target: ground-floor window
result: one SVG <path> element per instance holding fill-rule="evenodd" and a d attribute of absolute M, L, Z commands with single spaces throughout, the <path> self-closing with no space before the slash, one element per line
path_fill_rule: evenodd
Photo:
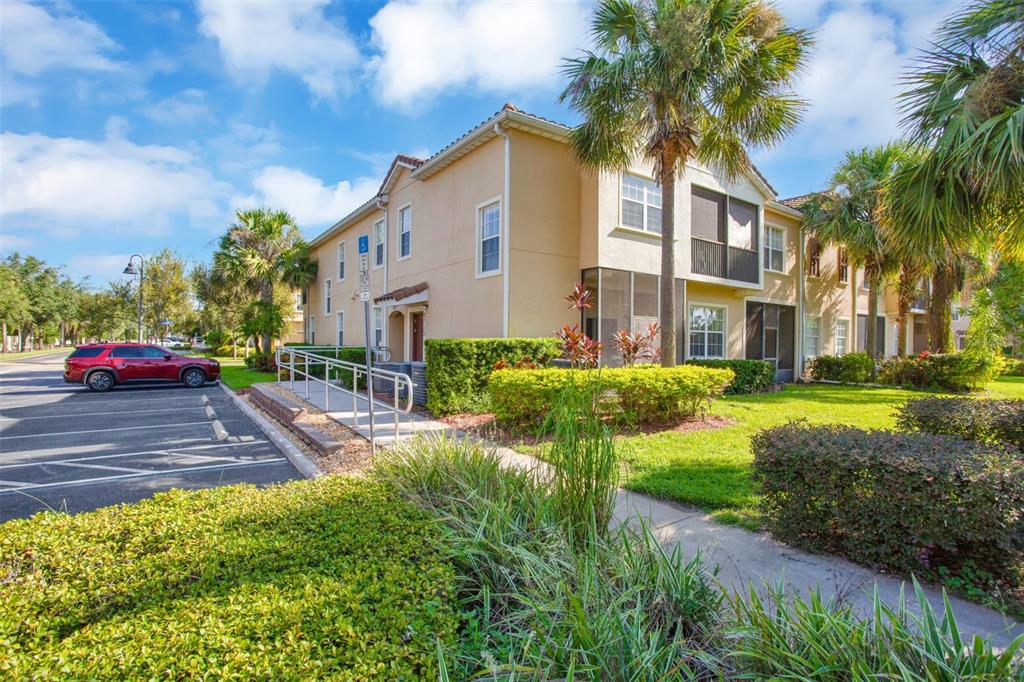
<path fill-rule="evenodd" d="M 306 323 L 307 331 L 306 335 L 307 339 L 307 343 L 311 345 L 315 344 L 315 328 L 316 328 L 314 316 L 310 316 L 306 318 Z"/>
<path fill-rule="evenodd" d="M 849 320 L 843 319 L 836 320 L 835 339 L 835 355 L 845 355 L 848 351 L 849 325 Z"/>
<path fill-rule="evenodd" d="M 725 323 L 726 309 L 723 307 L 699 304 L 689 305 L 688 323 L 689 335 L 689 356 L 695 358 L 723 358 L 725 353 Z"/>
<path fill-rule="evenodd" d="M 344 312 L 338 312 L 336 316 L 337 322 L 337 334 L 336 345 L 340 347 L 344 345 Z"/>
<path fill-rule="evenodd" d="M 384 343 L 384 309 L 376 305 L 373 309 L 373 343 L 375 348 L 383 347 Z"/>
<path fill-rule="evenodd" d="M 804 344 L 805 356 L 809 357 L 813 357 L 820 354 L 820 344 L 821 320 L 820 316 L 805 315 L 804 336 Z"/>

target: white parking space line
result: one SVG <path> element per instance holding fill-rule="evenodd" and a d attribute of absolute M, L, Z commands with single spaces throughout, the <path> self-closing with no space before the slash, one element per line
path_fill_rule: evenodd
<path fill-rule="evenodd" d="M 46 465 L 54 465 L 67 467 L 106 470 L 139 473 L 148 473 L 153 470 L 106 465 L 62 462 L 47 462 Z"/>
<path fill-rule="evenodd" d="M 84 430 L 54 433 L 47 433 L 46 436 L 50 437 L 71 435 L 93 433 L 104 433 L 116 431 L 123 431 L 149 429 L 164 428 L 175 428 L 187 426 L 205 425 L 209 425 L 210 421 L 202 421 L 198 422 L 194 422 L 170 424 L 149 425 L 130 427 L 124 427 L 100 429 Z M 29 438 L 40 438 L 40 434 L 32 434 L 28 435 L 8 436 L 0 436 L 0 440 L 9 440 Z"/>
<path fill-rule="evenodd" d="M 18 487 L 34 487 L 35 484 L 28 483 L 26 482 L 16 481 L 0 480 L 0 485 Z"/>
<path fill-rule="evenodd" d="M 33 466 L 53 462 L 78 462 L 102 459 L 133 457 L 142 457 L 148 455 L 155 455 L 162 456 L 166 455 L 201 456 L 190 454 L 194 450 L 220 449 L 245 445 L 270 444 L 265 440 L 253 440 L 249 441 L 188 446 L 103 455 L 98 455 L 58 460 L 48 460 L 20 463 L 4 464 L 0 465 L 0 469 L 19 467 Z M 224 459 L 235 459 L 229 456 Z"/>
<path fill-rule="evenodd" d="M 102 482 L 132 478 L 157 477 L 164 477 L 188 472 L 216 470 L 249 466 L 254 466 L 287 462 L 287 458 L 280 457 L 276 458 L 256 461 L 189 467 L 148 472 L 137 474 L 133 473 L 128 474 L 100 477 L 44 484 L 28 484 L 18 488 L 0 489 L 0 494 L 16 492 L 25 489 L 36 489 L 55 487 L 64 487 L 97 483 Z"/>
<path fill-rule="evenodd" d="M 179 412 L 183 410 L 201 410 L 205 409 L 201 404 L 193 407 L 184 406 L 172 408 L 137 410 L 93 412 L 73 412 L 27 417 L 7 417 L 0 415 L 0 421 L 19 421 L 33 419 L 51 419 L 75 417 L 101 416 L 112 415 L 137 414 L 147 414 L 163 412 Z"/>

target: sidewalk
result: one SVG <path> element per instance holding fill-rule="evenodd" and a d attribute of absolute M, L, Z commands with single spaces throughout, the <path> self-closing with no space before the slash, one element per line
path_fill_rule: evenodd
<path fill-rule="evenodd" d="M 647 496 L 620 489 L 616 501 L 615 518 L 622 524 L 638 517 L 646 520 L 656 536 L 666 544 L 680 546 L 687 558 L 699 551 L 708 566 L 719 566 L 718 579 L 727 590 L 747 591 L 751 585 L 773 584 L 782 578 L 790 594 L 805 595 L 817 587 L 824 597 L 845 600 L 864 616 L 870 613 L 872 592 L 876 586 L 882 602 L 895 609 L 902 587 L 909 609 L 914 610 L 917 602 L 912 582 L 882 574 L 836 557 L 805 552 L 776 541 L 766 533 L 758 533 L 716 523 L 702 511 L 656 500 Z M 951 596 L 950 601 L 962 635 L 968 637 L 977 634 L 987 638 L 997 647 L 1005 647 L 1014 637 L 1024 634 L 1024 626 L 988 608 Z M 330 416 L 368 438 L 369 426 L 366 397 L 359 398 L 356 422 L 354 427 L 351 398 L 342 401 L 340 393 L 332 392 Z M 403 440 L 419 434 L 432 433 L 461 437 L 467 436 L 440 422 L 415 414 L 402 417 L 399 428 L 399 439 Z M 378 443 L 394 443 L 394 416 L 380 405 L 374 408 Z M 509 466 L 521 468 L 547 467 L 545 463 L 510 449 L 491 445 Z M 925 586 L 925 593 L 934 610 L 941 616 L 943 604 L 941 591 Z M 311 382 L 308 401 L 322 409 L 324 405 L 323 390 L 315 391 Z M 305 398 L 303 382 L 296 382 L 294 391 Z M 288 382 L 281 382 L 281 386 L 289 388 Z"/>

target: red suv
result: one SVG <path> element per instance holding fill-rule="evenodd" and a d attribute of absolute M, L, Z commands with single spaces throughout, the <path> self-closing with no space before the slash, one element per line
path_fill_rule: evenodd
<path fill-rule="evenodd" d="M 99 343 L 78 346 L 65 362 L 64 379 L 66 383 L 83 383 L 93 390 L 102 392 L 109 390 L 116 384 L 137 381 L 158 381 L 179 382 L 190 388 L 202 387 L 207 381 L 217 380 L 221 374 L 218 361 L 200 357 L 183 356 L 158 346 L 130 343 Z"/>

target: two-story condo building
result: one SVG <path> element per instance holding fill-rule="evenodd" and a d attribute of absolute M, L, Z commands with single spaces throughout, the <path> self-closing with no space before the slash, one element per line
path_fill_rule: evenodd
<path fill-rule="evenodd" d="M 649 163 L 639 161 L 622 173 L 597 173 L 581 168 L 567 144 L 568 127 L 506 107 L 428 159 L 396 156 L 376 195 L 311 241 L 319 266 L 318 278 L 305 297 L 306 343 L 363 345 L 363 305 L 359 300 L 358 237 L 369 237 L 372 347 L 387 348 L 393 361 L 422 361 L 425 338 L 549 336 L 563 324 L 582 323 L 585 332 L 603 341 L 605 361 L 615 363 L 612 336 L 618 328 L 639 329 L 658 317 L 662 194 Z M 855 268 L 837 248 L 809 251 L 801 233 L 800 199 L 778 201 L 770 184 L 756 171 L 733 180 L 692 164 L 676 184 L 677 346 L 680 361 L 690 358 L 762 358 L 776 363 L 780 380 L 792 380 L 810 356 L 863 349 L 868 297 Z M 594 306 L 582 315 L 568 308 L 563 296 L 580 280 L 592 290 Z M 878 323 L 885 338 L 895 338 L 895 302 L 888 293 Z M 895 343 L 882 346 L 891 355 Z"/>

